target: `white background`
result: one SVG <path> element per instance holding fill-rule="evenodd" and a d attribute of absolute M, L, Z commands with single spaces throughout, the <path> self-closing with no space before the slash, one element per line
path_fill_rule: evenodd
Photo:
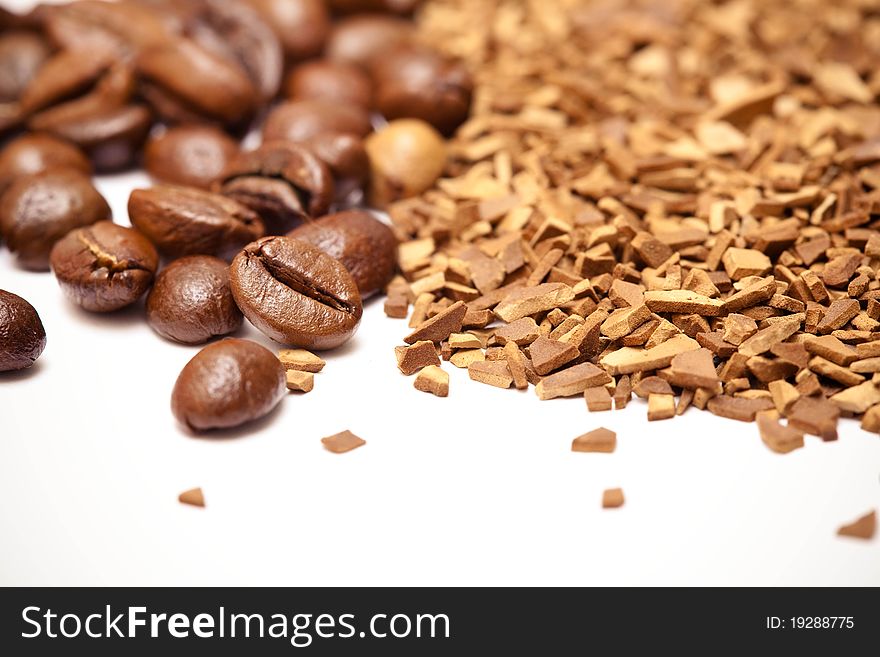
<path fill-rule="evenodd" d="M 761 442 L 756 427 L 693 410 L 675 420 L 647 423 L 645 402 L 635 399 L 626 410 L 589 414 L 582 398 L 539 402 L 533 391 L 499 390 L 468 380 L 466 372 L 444 364 L 451 377 L 449 399 L 418 392 L 396 368 L 393 348 L 408 331 L 405 321 L 385 318 L 380 298 L 368 302 L 360 331 L 346 347 L 325 356 L 328 363 L 308 395 L 289 395 L 267 419 L 239 430 L 197 439 L 176 424 L 168 404 L 177 374 L 198 349 L 171 344 L 154 334 L 144 322 L 142 304 L 110 316 L 88 314 L 65 302 L 52 275 L 24 272 L 4 249 L 0 253 L 0 287 L 24 296 L 38 309 L 48 333 L 48 347 L 34 369 L 0 377 L 0 585 L 705 585 L 880 585 L 880 537 L 868 542 L 836 537 L 837 526 L 880 506 L 880 439 L 843 420 L 835 444 L 808 437 L 805 448 L 784 456 L 770 452 Z M 119 223 L 128 224 L 125 208 L 129 190 L 148 181 L 141 173 L 98 179 Z M 571 453 L 571 439 L 600 425 L 618 432 L 618 450 L 612 455 Z M 364 447 L 341 456 L 324 451 L 319 439 L 347 428 L 368 441 Z M 207 509 L 179 505 L 176 495 L 193 486 L 204 488 Z M 599 508 L 603 489 L 622 486 L 626 505 L 614 511 Z M 277 348 L 247 324 L 238 335 Z"/>

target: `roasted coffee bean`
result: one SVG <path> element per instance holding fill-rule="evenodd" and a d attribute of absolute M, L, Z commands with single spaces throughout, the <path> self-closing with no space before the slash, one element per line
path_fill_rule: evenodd
<path fill-rule="evenodd" d="M 310 100 L 290 101 L 279 104 L 267 116 L 263 131 L 264 140 L 285 140 L 295 142 L 302 142 L 321 133 L 347 133 L 363 138 L 372 131 L 369 113 L 366 109 L 352 105 L 343 105 L 326 100 L 314 99 Z"/>
<path fill-rule="evenodd" d="M 45 330 L 38 314 L 34 307 L 24 299 L 10 292 L 0 290 L 0 372 L 19 370 L 31 367 L 44 350 L 47 340 Z"/>
<path fill-rule="evenodd" d="M 397 241 L 391 229 L 368 212 L 361 210 L 350 210 L 329 215 L 304 224 L 290 232 L 288 236 L 311 244 L 342 263 L 353 277 L 362 298 L 366 298 L 384 288 L 393 278 L 396 268 Z"/>
<path fill-rule="evenodd" d="M 146 314 L 149 325 L 159 334 L 167 339 L 187 344 L 202 344 L 214 338 L 235 332 L 241 325 L 243 317 L 233 299 L 229 283 L 228 264 L 217 258 L 209 256 L 188 256 L 175 261 L 158 274 L 146 300 Z"/>
<path fill-rule="evenodd" d="M 89 177 L 74 169 L 53 169 L 45 172 L 17 178 L 0 198 L 0 231 L 6 240 L 10 250 L 16 254 L 17 261 L 23 268 L 40 271 L 48 269 L 50 252 L 54 244 L 74 228 L 110 219 L 112 214 L 107 202 L 94 187 Z"/>
<path fill-rule="evenodd" d="M 72 142 L 82 148 L 88 155 L 97 171 L 102 172 L 118 171 L 132 165 L 137 159 L 152 123 L 152 114 L 146 106 L 133 104 L 116 107 L 98 107 L 94 113 L 74 112 L 62 112 L 61 110 L 73 109 L 66 106 L 57 108 L 33 118 L 29 124 L 33 129 L 44 130 Z M 51 121 L 47 115 L 52 112 Z"/>
<path fill-rule="evenodd" d="M 421 0 L 327 0 L 328 5 L 332 11 L 340 13 L 385 12 L 390 12 L 403 15 L 411 14 L 420 3 Z"/>
<path fill-rule="evenodd" d="M 317 60 L 302 64 L 291 71 L 285 82 L 284 89 L 285 94 L 289 99 L 296 100 L 321 99 L 342 105 L 352 104 L 367 109 L 371 107 L 372 85 L 370 78 L 361 68 L 349 63 L 326 60 Z"/>
<path fill-rule="evenodd" d="M 40 173 L 53 168 L 69 168 L 77 170 L 87 175 L 91 174 L 91 163 L 79 149 L 68 142 L 43 134 L 25 134 L 8 143 L 0 152 L 0 196 L 9 187 L 16 178 L 27 175 Z"/>
<path fill-rule="evenodd" d="M 270 100 L 276 96 L 280 87 L 283 69 L 283 54 L 279 38 L 258 10 L 240 0 L 200 0 L 194 3 L 184 27 L 185 33 L 201 46 L 229 61 L 238 63 L 248 75 L 263 102 Z"/>
<path fill-rule="evenodd" d="M 106 220 L 93 225 L 73 230 L 55 244 L 50 256 L 51 267 L 64 294 L 69 300 L 87 310 L 95 312 L 108 312 L 120 309 L 137 301 L 148 290 L 158 266 L 158 255 L 154 246 L 136 230 L 120 226 Z"/>
<path fill-rule="evenodd" d="M 256 150 L 242 153 L 233 160 L 215 185 L 215 189 L 257 212 L 263 220 L 268 234 L 282 234 L 290 230 L 307 218 L 320 216 L 326 213 L 334 197 L 334 188 L 332 176 L 327 166 L 305 147 L 282 141 L 266 142 Z"/>
<path fill-rule="evenodd" d="M 214 121 L 232 125 L 240 124 L 254 112 L 257 90 L 240 64 L 223 58 L 189 39 L 181 38 L 168 44 L 146 49 L 138 58 L 138 71 L 141 77 L 140 92 L 161 117 L 171 122 L 191 122 Z"/>
<path fill-rule="evenodd" d="M 98 49 L 113 52 L 117 60 L 124 60 L 145 48 L 169 41 L 175 31 L 162 13 L 141 0 L 118 0 L 114 2 L 84 0 L 53 6 L 41 6 L 41 22 L 51 41 L 62 49 L 86 52 Z"/>
<path fill-rule="evenodd" d="M 87 93 L 67 102 L 62 102 L 40 112 L 28 119 L 28 128 L 49 133 L 74 143 L 85 151 L 99 171 L 115 171 L 132 164 L 138 155 L 152 122 L 152 117 L 146 106 L 130 104 L 135 88 L 134 69 L 126 63 L 120 63 L 109 68 Z"/>
<path fill-rule="evenodd" d="M 292 62 L 314 57 L 321 53 L 330 30 L 330 19 L 323 0 L 248 0 L 248 2 L 260 12 L 279 37 L 287 59 Z"/>
<path fill-rule="evenodd" d="M 171 407 L 176 420 L 195 432 L 235 427 L 260 418 L 272 411 L 286 394 L 285 371 L 279 360 L 271 351 L 252 341 L 231 338 L 206 346 L 188 362 L 181 372 L 172 391 Z"/>
<path fill-rule="evenodd" d="M 251 323 L 272 339 L 283 344 L 321 350 L 334 348 L 346 342 L 356 331 L 362 315 L 362 301 L 356 283 L 341 263 L 310 244 L 287 237 L 272 236 L 264 238 L 247 246 L 233 261 L 230 271 L 230 281 L 236 303 Z"/>
<path fill-rule="evenodd" d="M 13 31 L 0 35 L 0 103 L 17 101 L 42 66 L 50 58 L 50 48 L 44 39 L 36 33 L 24 31 Z"/>
<path fill-rule="evenodd" d="M 326 53 L 327 58 L 335 61 L 351 63 L 367 69 L 373 59 L 386 51 L 405 44 L 412 43 L 415 38 L 415 29 L 412 22 L 397 17 L 367 14 L 353 16 L 339 21 L 335 26 L 327 42 Z"/>
<path fill-rule="evenodd" d="M 222 195 L 194 188 L 165 185 L 158 185 L 148 189 L 137 189 L 131 192 L 128 204 L 128 210 L 132 225 L 150 240 L 162 254 L 170 258 L 199 254 L 231 257 L 245 245 L 264 235 L 264 226 L 257 214 L 233 199 Z"/>
<path fill-rule="evenodd" d="M 384 207 L 393 201 L 414 196 L 431 187 L 443 171 L 446 161 L 446 146 L 441 135 L 426 122 L 416 119 L 398 119 L 365 139 L 365 146 L 371 162 L 370 199 L 373 207 Z"/>
<path fill-rule="evenodd" d="M 338 200 L 344 201 L 354 192 L 363 188 L 369 176 L 370 166 L 363 140 L 351 134 L 326 132 L 315 135 L 302 143 L 327 165 L 333 175 L 335 195 Z"/>
<path fill-rule="evenodd" d="M 374 91 L 374 106 L 388 120 L 403 118 L 418 118 L 428 122 L 444 134 L 449 135 L 468 117 L 473 87 L 471 76 L 461 63 L 426 47 L 405 46 L 385 52 L 373 60 L 371 69 L 375 86 Z"/>
<path fill-rule="evenodd" d="M 29 115 L 61 102 L 66 102 L 89 93 L 114 63 L 112 53 L 100 50 L 78 51 L 69 50 L 57 53 L 42 66 L 23 92 L 20 101 L 22 114 Z"/>
<path fill-rule="evenodd" d="M 171 128 L 159 136 L 148 140 L 145 150 L 145 168 L 154 179 L 167 183 L 208 189 L 238 153 L 239 149 L 237 142 L 215 127 L 207 126 L 189 125 Z"/>

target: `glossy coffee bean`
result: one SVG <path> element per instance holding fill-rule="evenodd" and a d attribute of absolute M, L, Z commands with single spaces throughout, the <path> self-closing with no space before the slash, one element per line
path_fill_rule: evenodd
<path fill-rule="evenodd" d="M 285 81 L 284 92 L 287 98 L 295 100 L 321 99 L 343 105 L 350 104 L 369 109 L 371 105 L 372 85 L 370 78 L 361 68 L 349 63 L 332 61 L 324 59 L 305 63 L 292 70 Z"/>
<path fill-rule="evenodd" d="M 243 317 L 235 303 L 230 289 L 227 263 L 217 258 L 209 256 L 189 256 L 174 261 L 159 273 L 147 297 L 146 305 L 147 321 L 158 334 L 170 340 L 186 344 L 202 344 L 214 338 L 235 332 L 241 325 Z"/>
<path fill-rule="evenodd" d="M 16 178 L 27 175 L 40 173 L 53 168 L 68 168 L 77 170 L 87 175 L 91 174 L 92 169 L 88 158 L 76 147 L 68 142 L 48 135 L 28 133 L 9 142 L 0 152 L 0 195 Z"/>
<path fill-rule="evenodd" d="M 290 230 L 307 218 L 320 216 L 326 213 L 334 197 L 334 186 L 332 176 L 327 166 L 305 147 L 282 141 L 266 142 L 257 150 L 241 153 L 232 161 L 213 188 L 255 211 L 263 220 L 268 234 L 282 234 Z"/>
<path fill-rule="evenodd" d="M 154 246 L 136 230 L 120 226 L 106 220 L 90 226 L 73 230 L 55 244 L 50 257 L 51 266 L 62 291 L 69 300 L 87 310 L 94 312 L 111 312 L 134 303 L 148 290 L 158 267 L 158 255 Z"/>
<path fill-rule="evenodd" d="M 354 279 L 362 298 L 366 298 L 384 288 L 393 278 L 396 268 L 397 241 L 391 229 L 368 212 L 361 210 L 350 210 L 329 215 L 304 224 L 290 232 L 287 236 L 309 243 L 342 263 Z"/>
<path fill-rule="evenodd" d="M 384 207 L 394 201 L 414 196 L 430 188 L 444 170 L 446 161 L 446 146 L 442 137 L 432 126 L 418 119 L 400 119 L 392 122 L 366 139 L 364 143 L 371 162 L 371 175 L 369 195 L 373 207 Z"/>
<path fill-rule="evenodd" d="M 97 104 L 85 111 L 83 107 L 60 106 L 34 117 L 28 124 L 33 130 L 42 130 L 70 141 L 83 149 L 88 155 L 96 170 L 100 172 L 115 172 L 131 166 L 137 159 L 152 124 L 152 114 L 146 106 L 138 104 L 117 106 Z"/>
<path fill-rule="evenodd" d="M 62 102 L 68 102 L 89 92 L 94 86 L 110 69 L 114 63 L 112 53 L 98 50 L 88 51 L 61 51 L 47 60 L 27 86 L 20 99 L 21 109 L 24 114 L 29 115 Z"/>
<path fill-rule="evenodd" d="M 10 31 L 0 35 L 0 103 L 17 101 L 27 86 L 50 56 L 50 49 L 44 38 L 35 33 L 24 31 Z"/>
<path fill-rule="evenodd" d="M 284 368 L 279 360 L 271 351 L 252 341 L 230 338 L 205 347 L 188 362 L 181 372 L 172 391 L 171 406 L 173 414 L 180 423 L 195 432 L 235 427 L 260 418 L 272 411 L 285 395 L 286 389 Z"/>
<path fill-rule="evenodd" d="M 387 51 L 373 60 L 371 68 L 375 85 L 374 92 L 374 106 L 388 120 L 403 118 L 417 118 L 428 122 L 443 134 L 449 135 L 468 117 L 473 87 L 471 76 L 462 64 L 429 48 L 409 46 Z"/>
<path fill-rule="evenodd" d="M 51 41 L 63 50 L 75 50 L 83 52 L 98 50 L 113 52 L 117 60 L 127 59 L 145 48 L 169 41 L 174 31 L 165 16 L 141 0 L 118 0 L 114 2 L 88 0 L 40 7 L 41 23 Z"/>
<path fill-rule="evenodd" d="M 133 190 L 129 198 L 128 210 L 132 225 L 151 241 L 163 255 L 171 259 L 189 255 L 213 255 L 223 257 L 231 257 L 245 245 L 264 235 L 264 224 L 254 212 L 233 199 L 214 193 L 194 188 L 166 185 L 157 185 L 151 188 Z"/>
<path fill-rule="evenodd" d="M 38 314 L 34 307 L 24 299 L 10 292 L 0 290 L 0 372 L 19 370 L 31 367 L 44 350 L 47 340 L 45 330 Z"/>
<path fill-rule="evenodd" d="M 317 134 L 302 142 L 316 157 L 327 165 L 333 176 L 335 195 L 338 200 L 343 201 L 354 191 L 363 189 L 369 176 L 370 168 L 369 160 L 363 140 L 351 134 L 326 132 Z"/>
<path fill-rule="evenodd" d="M 159 136 L 149 139 L 146 145 L 144 165 L 149 174 L 155 179 L 167 183 L 209 189 L 214 180 L 219 176 L 239 151 L 238 143 L 217 128 L 209 126 L 189 125 L 170 128 Z"/>
<path fill-rule="evenodd" d="M 292 62 L 314 57 L 321 53 L 330 30 L 330 18 L 323 0 L 247 0 L 251 5 L 258 10 L 280 38 L 286 58 Z"/>
<path fill-rule="evenodd" d="M 287 237 L 271 236 L 250 244 L 234 259 L 230 269 L 230 281 L 236 303 L 250 322 L 270 338 L 283 344 L 319 350 L 335 348 L 350 339 L 358 327 L 363 311 L 361 298 L 355 281 L 341 263 L 310 244 Z"/>
<path fill-rule="evenodd" d="M 217 55 L 190 39 L 179 38 L 169 44 L 146 49 L 139 56 L 137 61 L 141 93 L 161 117 L 171 122 L 193 122 L 212 121 L 232 125 L 239 124 L 251 116 L 255 108 L 258 91 L 242 66 Z"/>
<path fill-rule="evenodd" d="M 335 26 L 328 40 L 325 55 L 330 60 L 354 64 L 366 69 L 374 58 L 386 51 L 413 42 L 415 38 L 415 29 L 412 22 L 396 17 L 370 14 L 352 16 L 339 21 Z"/>
<path fill-rule="evenodd" d="M 74 169 L 53 169 L 42 173 L 19 177 L 13 182 L 0 199 L 0 232 L 4 237 L 10 250 L 15 253 L 17 261 L 23 268 L 40 271 L 48 269 L 50 252 L 54 244 L 75 228 L 111 218 L 111 211 L 106 201 L 94 187 L 89 177 Z"/>
<path fill-rule="evenodd" d="M 264 103 L 277 95 L 281 83 L 284 60 L 281 44 L 277 35 L 261 12 L 242 0 L 198 0 L 188 13 L 184 31 L 199 45 L 229 62 L 238 63 L 245 71 Z"/>
<path fill-rule="evenodd" d="M 312 99 L 281 103 L 268 114 L 263 130 L 264 140 L 286 140 L 294 142 L 302 142 L 321 133 L 347 133 L 363 138 L 372 131 L 369 113 L 366 109 L 352 105 L 344 105 L 326 100 Z"/>

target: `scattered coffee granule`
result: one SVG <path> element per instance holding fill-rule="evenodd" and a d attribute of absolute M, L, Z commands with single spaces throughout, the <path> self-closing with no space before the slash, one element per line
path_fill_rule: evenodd
<path fill-rule="evenodd" d="M 612 489 L 607 489 L 603 491 L 602 502 L 602 507 L 607 509 L 612 508 L 618 508 L 624 506 L 624 496 L 622 488 L 614 488 Z"/>
<path fill-rule="evenodd" d="M 403 340 L 409 345 L 419 341 L 439 342 L 448 338 L 450 334 L 461 330 L 463 320 L 468 308 L 462 301 L 457 301 L 444 310 L 424 322 Z"/>
<path fill-rule="evenodd" d="M 675 399 L 673 395 L 669 394 L 659 394 L 653 393 L 648 395 L 648 406 L 647 417 L 649 421 L 655 421 L 673 418 L 675 415 Z"/>
<path fill-rule="evenodd" d="M 436 365 L 429 365 L 421 370 L 416 377 L 414 381 L 414 385 L 415 389 L 432 394 L 439 397 L 447 397 L 449 390 L 449 374 Z"/>
<path fill-rule="evenodd" d="M 288 390 L 302 392 L 306 393 L 311 391 L 314 386 L 314 373 L 296 370 L 288 370 L 286 373 L 286 385 Z"/>
<path fill-rule="evenodd" d="M 585 389 L 584 394 L 585 401 L 589 411 L 594 412 L 608 411 L 612 409 L 612 398 L 607 388 L 603 386 L 598 387 L 592 387 Z"/>
<path fill-rule="evenodd" d="M 190 489 L 183 492 L 179 495 L 178 499 L 180 503 L 199 507 L 205 507 L 205 500 L 202 488 L 198 487 L 196 488 Z"/>
<path fill-rule="evenodd" d="M 449 361 L 451 363 L 456 367 L 461 368 L 467 368 L 473 362 L 483 361 L 486 359 L 484 352 L 480 349 L 464 349 L 451 354 Z"/>
<path fill-rule="evenodd" d="M 498 361 L 479 361 L 471 362 L 468 366 L 469 377 L 473 380 L 493 386 L 501 388 L 509 388 L 513 380 L 506 361 L 500 360 Z"/>
<path fill-rule="evenodd" d="M 440 362 L 436 348 L 433 342 L 427 340 L 418 341 L 411 346 L 405 347 L 395 347 L 395 354 L 399 370 L 405 375 L 408 376 L 427 366 L 434 365 L 439 366 Z"/>
<path fill-rule="evenodd" d="M 325 361 L 308 350 L 302 349 L 283 349 L 278 352 L 280 361 L 286 370 L 294 370 L 306 372 L 317 373 L 321 371 L 325 365 Z"/>
<path fill-rule="evenodd" d="M 596 429 L 575 438 L 572 442 L 571 450 L 575 452 L 592 452 L 611 453 L 615 451 L 616 447 L 616 433 L 603 427 Z"/>
<path fill-rule="evenodd" d="M 877 514 L 875 510 L 872 511 L 852 522 L 844 525 L 839 528 L 837 534 L 841 536 L 845 536 L 867 540 L 872 539 L 876 532 L 877 518 Z"/>
<path fill-rule="evenodd" d="M 366 441 L 355 435 L 346 429 L 345 431 L 328 437 L 321 438 L 321 441 L 326 449 L 334 453 L 344 453 L 365 445 Z"/>
<path fill-rule="evenodd" d="M 783 425 L 779 422 L 777 412 L 762 411 L 756 414 L 756 419 L 761 438 L 767 447 L 773 451 L 782 454 L 804 447 L 804 433 L 792 427 Z"/>
<path fill-rule="evenodd" d="M 529 354 L 533 365 L 538 374 L 544 375 L 558 369 L 579 356 L 579 351 L 577 347 L 541 336 L 529 346 Z"/>
<path fill-rule="evenodd" d="M 503 349 L 506 362 L 513 380 L 514 387 L 521 390 L 526 389 L 529 384 L 525 360 L 524 356 L 515 342 L 511 341 L 506 343 Z"/>

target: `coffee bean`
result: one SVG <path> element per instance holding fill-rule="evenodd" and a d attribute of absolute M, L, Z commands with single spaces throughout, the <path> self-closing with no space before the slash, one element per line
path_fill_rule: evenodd
<path fill-rule="evenodd" d="M 446 146 L 440 134 L 427 123 L 416 119 L 398 119 L 364 140 L 371 164 L 370 199 L 373 207 L 384 207 L 391 202 L 416 195 L 432 186 L 443 171 L 446 161 Z"/>
<path fill-rule="evenodd" d="M 286 96 L 293 100 L 321 99 L 340 104 L 351 104 L 370 109 L 372 97 L 372 84 L 369 76 L 360 68 L 352 64 L 327 60 L 317 60 L 302 64 L 291 71 L 285 81 L 284 90 Z"/>
<path fill-rule="evenodd" d="M 61 49 L 88 52 L 96 49 L 113 52 L 117 61 L 128 59 L 146 47 L 153 46 L 170 40 L 173 32 L 179 29 L 168 18 L 169 10 L 165 7 L 155 7 L 153 2 L 80 2 L 40 7 L 41 24 L 52 42 Z"/>
<path fill-rule="evenodd" d="M 145 168 L 153 178 L 166 183 L 209 189 L 212 183 L 222 172 L 239 151 L 237 142 L 218 129 L 210 126 L 190 125 L 170 128 L 163 135 L 148 140 L 145 150 Z"/>
<path fill-rule="evenodd" d="M 158 255 L 152 244 L 136 230 L 120 226 L 107 221 L 102 221 L 93 225 L 73 230 L 55 244 L 50 256 L 51 267 L 64 294 L 69 300 L 87 310 L 95 312 L 108 312 L 120 309 L 137 301 L 150 286 L 158 266 Z"/>
<path fill-rule="evenodd" d="M 470 75 L 462 64 L 431 49 L 423 47 L 405 46 L 384 52 L 373 60 L 371 69 L 375 85 L 374 92 L 374 107 L 389 120 L 401 118 L 418 118 L 428 122 L 444 134 L 449 135 L 467 118 L 470 107 L 473 85 Z"/>
<path fill-rule="evenodd" d="M 279 91 L 283 69 L 283 54 L 279 38 L 259 11 L 240 0 L 201 0 L 193 5 L 183 29 L 194 41 L 207 50 L 241 66 L 255 87 L 262 103 L 273 99 Z"/>
<path fill-rule="evenodd" d="M 305 219 L 326 214 L 334 197 L 334 188 L 332 176 L 327 166 L 305 147 L 281 141 L 266 143 L 256 150 L 242 153 L 233 160 L 215 184 L 214 189 L 238 201 L 258 213 L 263 220 L 268 234 L 281 234 L 290 230 Z"/>
<path fill-rule="evenodd" d="M 181 372 L 172 391 L 171 408 L 176 419 L 195 432 L 235 427 L 260 418 L 272 411 L 285 395 L 285 371 L 279 360 L 271 351 L 252 341 L 231 338 L 206 346 L 188 362 Z"/>
<path fill-rule="evenodd" d="M 25 134 L 8 143 L 0 152 L 0 196 L 16 178 L 26 175 L 40 173 L 53 168 L 69 168 L 78 170 L 87 175 L 91 174 L 91 164 L 84 154 L 76 147 L 65 141 L 44 134 Z"/>
<path fill-rule="evenodd" d="M 369 160 L 363 140 L 351 134 L 326 132 L 315 135 L 301 143 L 314 153 L 316 157 L 327 165 L 334 179 L 335 198 L 343 203 L 352 193 L 363 188 L 369 176 L 370 168 Z"/>
<path fill-rule="evenodd" d="M 54 169 L 41 173 L 19 177 L 13 182 L 0 199 L 0 232 L 5 237 L 9 249 L 16 254 L 17 262 L 24 268 L 34 270 L 47 270 L 49 265 L 49 254 L 54 244 L 73 229 L 111 218 L 111 211 L 106 201 L 94 187 L 89 177 L 74 169 Z"/>
<path fill-rule="evenodd" d="M 132 225 L 150 240 L 162 254 L 170 258 L 200 254 L 230 257 L 245 245 L 264 235 L 264 223 L 253 211 L 231 198 L 195 188 L 165 185 L 158 185 L 151 188 L 133 190 L 129 198 L 128 210 Z"/>
<path fill-rule="evenodd" d="M 415 38 L 415 29 L 412 22 L 397 17 L 367 14 L 352 16 L 339 21 L 335 26 L 327 42 L 326 57 L 334 61 L 351 63 L 367 69 L 373 58 L 387 50 L 413 42 Z"/>
<path fill-rule="evenodd" d="M 144 105 L 103 106 L 97 103 L 90 107 L 66 105 L 57 107 L 42 113 L 30 120 L 28 125 L 32 129 L 45 131 L 70 141 L 82 148 L 88 155 L 98 172 L 113 172 L 126 168 L 137 160 L 141 148 L 152 124 L 152 115 Z"/>
<path fill-rule="evenodd" d="M 231 125 L 240 124 L 254 112 L 257 90 L 242 66 L 210 51 L 190 39 L 180 38 L 168 44 L 149 48 L 143 51 L 138 58 L 138 71 L 141 77 L 139 91 L 161 117 L 171 122 L 193 122 L 214 121 Z"/>
<path fill-rule="evenodd" d="M 313 349 L 331 349 L 344 343 L 354 334 L 362 316 L 362 302 L 356 283 L 341 263 L 310 244 L 287 237 L 265 237 L 249 245 L 234 259 L 230 269 L 230 281 L 236 303 L 251 323 L 272 339 L 283 344 Z"/>
<path fill-rule="evenodd" d="M 281 103 L 270 112 L 264 125 L 263 134 L 265 140 L 285 140 L 293 142 L 302 142 L 321 133 L 347 133 L 363 138 L 372 131 L 369 113 L 366 109 L 352 105 L 343 105 L 328 100 L 312 99 Z"/>
<path fill-rule="evenodd" d="M 30 367 L 43 352 L 47 341 L 45 330 L 38 314 L 34 307 L 24 299 L 10 292 L 0 290 L 0 372 L 19 370 Z"/>
<path fill-rule="evenodd" d="M 330 19 L 323 0 L 248 0 L 249 3 L 259 11 L 281 40 L 282 46 L 288 61 L 298 61 L 317 56 L 321 53 L 330 29 Z"/>
<path fill-rule="evenodd" d="M 288 236 L 311 244 L 330 256 L 340 261 L 353 277 L 362 298 L 366 298 L 384 288 L 393 278 L 396 268 L 397 241 L 391 229 L 368 212 L 361 210 L 350 210 L 329 215 L 302 225 L 290 232 Z"/>
<path fill-rule="evenodd" d="M 35 33 L 26 31 L 10 31 L 0 35 L 0 103 L 17 101 L 25 89 L 50 55 L 50 49 L 44 38 Z"/>
<path fill-rule="evenodd" d="M 20 101 L 22 114 L 29 115 L 61 102 L 68 102 L 89 92 L 114 64 L 111 52 L 99 50 L 87 51 L 63 51 L 54 55 L 42 66 L 23 92 Z"/>
<path fill-rule="evenodd" d="M 234 332 L 240 327 L 243 317 L 235 303 L 230 289 L 227 263 L 217 258 L 209 256 L 188 256 L 175 261 L 159 273 L 147 297 L 146 305 L 147 321 L 156 332 L 165 338 L 186 344 L 201 344 L 215 337 L 227 335 Z"/>

